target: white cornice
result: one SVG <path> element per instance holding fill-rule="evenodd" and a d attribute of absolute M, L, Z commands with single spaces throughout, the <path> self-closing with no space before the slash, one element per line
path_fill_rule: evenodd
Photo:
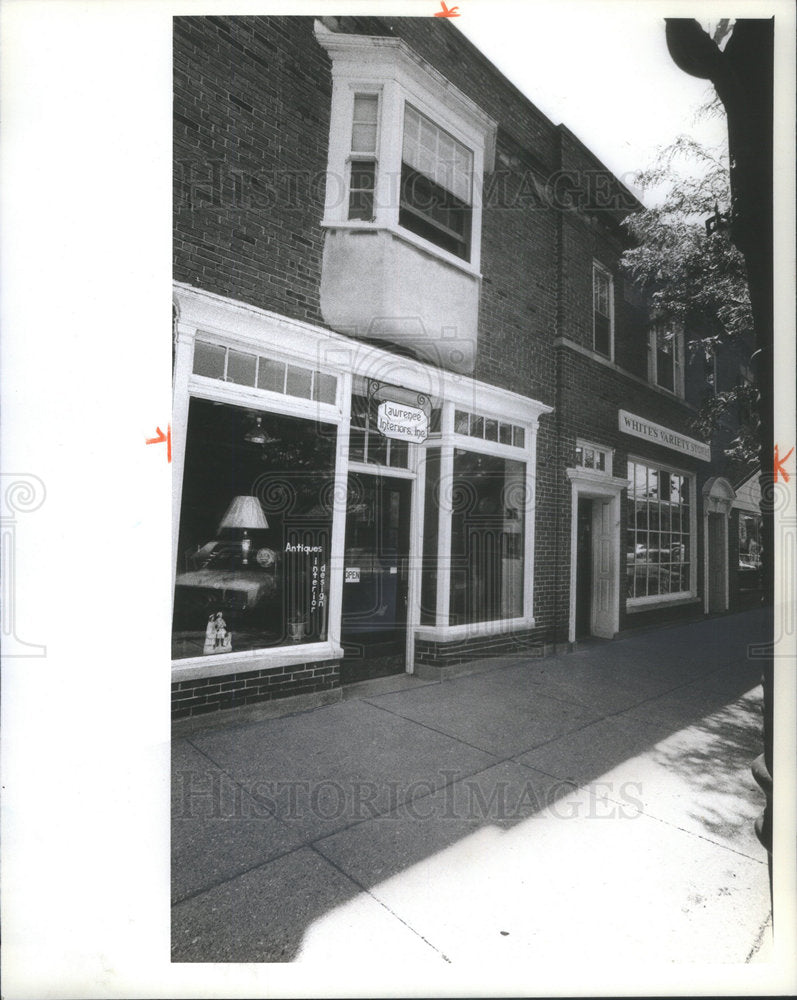
<path fill-rule="evenodd" d="M 318 42 L 324 47 L 333 63 L 333 77 L 362 79 L 369 77 L 394 80 L 408 89 L 417 89 L 444 104 L 448 113 L 457 117 L 460 128 L 467 133 L 476 133 L 484 147 L 484 173 L 490 172 L 494 166 L 497 123 L 475 103 L 431 65 L 419 56 L 401 39 L 386 37 L 338 33 L 330 31 L 321 21 L 315 20 L 315 34 Z"/>
<path fill-rule="evenodd" d="M 540 417 L 553 411 L 551 406 L 514 392 L 425 364 L 412 358 L 394 354 L 355 338 L 349 338 L 326 329 L 243 303 L 182 283 L 174 282 L 174 298 L 180 310 L 179 333 L 189 338 L 193 332 L 215 335 L 225 342 L 237 342 L 259 350 L 271 346 L 279 353 L 289 352 L 296 357 L 331 370 L 342 363 L 335 359 L 352 359 L 354 374 L 400 369 L 403 382 L 410 388 L 432 393 L 463 407 L 473 407 L 475 400 L 489 412 L 536 426 Z"/>

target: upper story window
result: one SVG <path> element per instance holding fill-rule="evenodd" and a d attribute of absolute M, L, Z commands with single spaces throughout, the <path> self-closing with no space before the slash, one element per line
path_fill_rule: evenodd
<path fill-rule="evenodd" d="M 593 266 L 593 347 L 596 352 L 608 358 L 613 359 L 614 308 L 613 299 L 613 279 L 610 273 L 596 262 Z"/>
<path fill-rule="evenodd" d="M 332 32 L 316 21 L 316 35 L 333 62 L 333 88 L 324 226 L 331 227 L 384 229 L 476 274 L 480 263 L 481 205 L 477 195 L 483 173 L 493 168 L 496 125 L 481 109 L 398 39 Z"/>
<path fill-rule="evenodd" d="M 656 322 L 651 328 L 649 334 L 649 382 L 682 398 L 684 394 L 684 337 L 682 327 L 672 322 Z"/>
<path fill-rule="evenodd" d="M 379 94 L 355 94 L 353 102 L 353 111 L 349 181 L 349 206 L 348 219 L 355 220 L 373 221 L 374 217 L 374 192 L 377 163 L 376 159 L 378 128 Z"/>
<path fill-rule="evenodd" d="M 473 168 L 473 152 L 410 105 L 405 103 L 403 129 L 399 225 L 466 260 L 470 260 Z"/>

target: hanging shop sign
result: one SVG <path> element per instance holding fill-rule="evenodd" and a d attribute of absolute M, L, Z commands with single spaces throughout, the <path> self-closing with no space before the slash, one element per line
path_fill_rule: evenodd
<path fill-rule="evenodd" d="M 391 439 L 422 443 L 428 438 L 428 418 L 422 409 L 391 401 L 386 401 L 378 405 L 377 414 L 377 428 L 383 436 Z"/>
<path fill-rule="evenodd" d="M 647 440 L 697 459 L 707 462 L 711 462 L 711 451 L 709 445 L 623 410 L 619 410 L 618 414 L 620 431 L 635 437 Z"/>
<path fill-rule="evenodd" d="M 369 383 L 369 398 L 378 403 L 377 412 L 377 429 L 385 438 L 421 444 L 428 438 L 431 403 L 428 397 L 421 393 L 416 393 L 399 386 L 392 386 L 372 379 Z"/>

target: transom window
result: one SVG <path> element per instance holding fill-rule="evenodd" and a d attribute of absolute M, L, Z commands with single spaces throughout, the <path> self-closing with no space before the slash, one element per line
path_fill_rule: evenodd
<path fill-rule="evenodd" d="M 576 465 L 580 467 L 606 473 L 612 475 L 612 453 L 610 449 L 603 448 L 584 441 L 578 440 L 576 448 Z"/>
<path fill-rule="evenodd" d="M 455 410 L 455 433 L 523 448 L 525 445 L 525 432 L 523 427 L 478 414 L 462 410 Z"/>
<path fill-rule="evenodd" d="M 203 341 L 197 339 L 194 351 L 193 374 L 333 405 L 336 401 L 337 381 L 336 376 L 319 371 Z"/>
<path fill-rule="evenodd" d="M 594 350 L 608 358 L 612 358 L 613 322 L 613 280 L 611 274 L 595 262 L 593 266 L 593 344 Z"/>

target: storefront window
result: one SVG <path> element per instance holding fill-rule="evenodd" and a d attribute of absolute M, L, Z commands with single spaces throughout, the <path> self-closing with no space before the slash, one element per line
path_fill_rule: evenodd
<path fill-rule="evenodd" d="M 189 405 L 173 620 L 173 658 L 235 652 L 327 639 L 329 564 L 336 432 L 334 426 L 193 398 Z"/>
<path fill-rule="evenodd" d="M 526 497 L 525 466 L 523 462 L 456 449 L 454 457 L 454 474 L 452 494 L 452 522 L 450 624 L 457 625 L 522 617 L 523 609 L 524 515 Z"/>
<path fill-rule="evenodd" d="M 631 485 L 629 489 L 626 562 L 627 568 L 627 596 L 632 599 L 653 596 L 683 596 L 690 591 L 690 572 L 692 553 L 690 510 L 690 477 L 649 466 L 639 462 L 629 462 L 628 475 Z"/>
<path fill-rule="evenodd" d="M 738 573 L 740 590 L 755 590 L 760 588 L 760 576 L 762 549 L 762 518 L 760 514 L 755 514 L 740 512 L 739 519 L 739 550 Z"/>

